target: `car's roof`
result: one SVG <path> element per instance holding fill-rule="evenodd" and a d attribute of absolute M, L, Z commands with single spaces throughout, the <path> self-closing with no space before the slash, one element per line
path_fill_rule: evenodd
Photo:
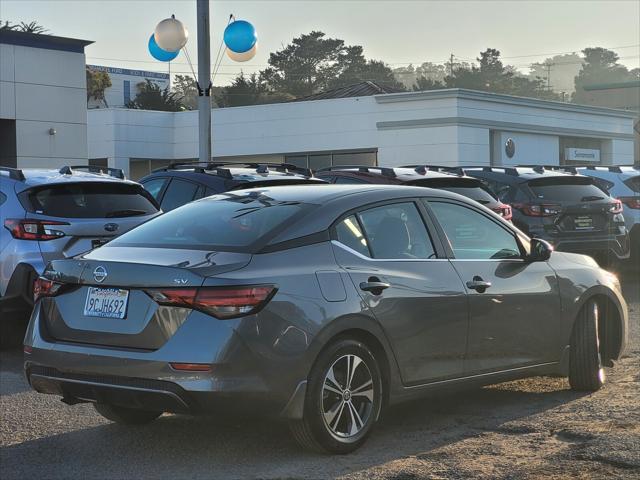
<path fill-rule="evenodd" d="M 15 180 L 18 185 L 23 185 L 27 188 L 47 184 L 47 185 L 65 183 L 99 182 L 137 184 L 135 182 L 119 178 L 106 174 L 91 172 L 87 172 L 79 170 L 72 170 L 71 173 L 61 173 L 61 170 L 53 169 L 21 169 L 24 180 Z"/>
<path fill-rule="evenodd" d="M 554 170 L 538 166 L 509 166 L 505 167 L 501 166 L 464 166 L 463 169 L 470 175 L 476 175 L 483 176 L 482 174 L 501 176 L 505 179 L 509 179 L 514 183 L 524 183 L 535 179 L 557 177 L 574 177 L 582 175 L 558 170 Z"/>
<path fill-rule="evenodd" d="M 640 167 L 634 166 L 595 166 L 593 167 L 576 167 L 576 169 L 580 174 L 590 176 L 598 176 L 604 178 L 630 178 L 640 176 Z"/>
<path fill-rule="evenodd" d="M 257 163 L 251 163 L 235 164 L 211 162 L 207 163 L 193 162 L 177 162 L 155 170 L 143 178 L 142 181 L 159 176 L 167 176 L 196 179 L 202 183 L 211 185 L 218 184 L 223 181 L 233 181 L 243 183 L 291 180 L 307 180 L 320 183 L 324 181 L 313 177 L 312 172 L 308 169 L 289 164 Z"/>
<path fill-rule="evenodd" d="M 298 202 L 312 204 L 316 206 L 305 218 L 288 228 L 269 243 L 277 243 L 313 234 L 327 229 L 344 212 L 377 202 L 394 199 L 425 197 L 428 196 L 441 197 L 463 201 L 475 205 L 477 204 L 466 197 L 447 191 L 416 186 L 367 184 L 327 184 L 325 185 L 299 185 L 253 188 L 227 192 L 202 199 L 196 202 L 211 201 L 220 198 L 238 197 L 254 195 L 258 197 L 265 197 L 280 202 Z"/>
<path fill-rule="evenodd" d="M 359 166 L 336 166 L 323 169 L 317 171 L 317 175 L 321 177 L 324 175 L 338 175 L 345 173 L 371 180 L 384 179 L 391 183 L 400 183 L 433 178 L 459 178 L 460 176 L 449 172 L 429 170 L 423 167 L 419 173 L 417 168 L 403 167 L 381 167 Z"/>

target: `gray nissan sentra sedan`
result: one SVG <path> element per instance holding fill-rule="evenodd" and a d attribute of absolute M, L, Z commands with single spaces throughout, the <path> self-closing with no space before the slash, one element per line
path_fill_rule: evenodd
<path fill-rule="evenodd" d="M 566 375 L 575 390 L 596 390 L 605 382 L 604 369 L 623 354 L 627 336 L 627 307 L 615 276 L 599 268 L 589 256 L 555 252 L 543 241 L 529 238 L 489 210 L 458 194 L 418 187 L 367 185 L 308 186 L 304 185 L 234 191 L 193 202 L 146 223 L 86 255 L 52 262 L 36 285 L 37 300 L 25 341 L 25 372 L 34 390 L 60 395 L 65 403 L 91 402 L 106 419 L 129 424 L 149 423 L 164 412 L 195 414 L 235 410 L 276 414 L 288 420 L 296 440 L 309 449 L 346 454 L 362 445 L 385 406 L 437 391 L 538 375 Z"/>

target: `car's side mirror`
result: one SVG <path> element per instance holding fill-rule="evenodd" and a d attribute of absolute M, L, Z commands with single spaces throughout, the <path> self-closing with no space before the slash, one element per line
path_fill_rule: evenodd
<path fill-rule="evenodd" d="M 553 250 L 552 245 L 548 242 L 539 238 L 532 238 L 530 244 L 530 253 L 527 259 L 531 262 L 545 261 L 549 259 Z"/>

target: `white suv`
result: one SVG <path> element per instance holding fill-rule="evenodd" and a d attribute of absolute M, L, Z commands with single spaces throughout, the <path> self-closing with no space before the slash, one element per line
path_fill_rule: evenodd
<path fill-rule="evenodd" d="M 593 177 L 596 184 L 601 188 L 605 190 L 612 196 L 620 200 L 623 205 L 623 213 L 627 229 L 630 233 L 631 245 L 631 256 L 636 262 L 640 261 L 640 167 L 636 166 L 612 166 L 600 167 L 591 166 L 587 167 L 579 167 L 576 169 L 580 174 Z"/>

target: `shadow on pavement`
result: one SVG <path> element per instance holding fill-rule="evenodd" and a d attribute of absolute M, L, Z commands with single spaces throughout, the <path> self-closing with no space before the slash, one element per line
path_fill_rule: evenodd
<path fill-rule="evenodd" d="M 207 417 L 165 416 L 152 424 L 142 427 L 126 427 L 110 424 L 59 434 L 6 447 L 0 450 L 0 462 L 5 479 L 21 476 L 50 477 L 53 471 L 56 478 L 85 478 L 89 475 L 102 478 L 165 477 L 169 472 L 173 478 L 240 478 L 286 478 L 295 477 L 318 478 L 334 477 L 362 470 L 413 455 L 428 456 L 433 450 L 484 432 L 526 428 L 526 416 L 537 414 L 577 399 L 580 395 L 567 390 L 563 380 L 550 379 L 543 382 L 547 391 L 535 391 L 504 389 L 500 385 L 402 405 L 389 411 L 365 446 L 353 455 L 330 457 L 306 453 L 298 449 L 290 438 L 285 424 L 273 421 Z M 516 426 L 505 426 L 510 422 L 516 422 Z"/>

